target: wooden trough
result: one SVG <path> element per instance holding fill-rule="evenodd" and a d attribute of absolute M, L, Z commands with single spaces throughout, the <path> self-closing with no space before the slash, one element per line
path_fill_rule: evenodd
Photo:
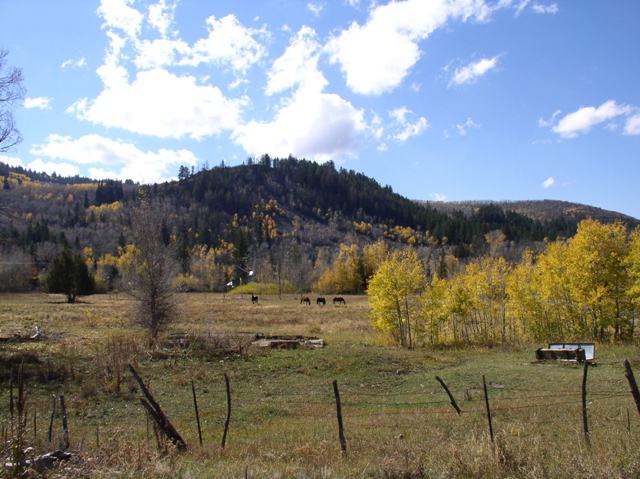
<path fill-rule="evenodd" d="M 572 362 L 576 363 L 591 362 L 595 361 L 595 343 L 550 343 L 548 348 L 540 348 L 536 350 L 536 361 L 541 361 L 554 360 L 566 362 Z"/>

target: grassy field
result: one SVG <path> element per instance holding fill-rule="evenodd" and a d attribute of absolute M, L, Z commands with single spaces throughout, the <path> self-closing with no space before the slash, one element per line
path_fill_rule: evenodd
<path fill-rule="evenodd" d="M 598 366 L 589 369 L 588 404 L 591 447 L 584 441 L 580 403 L 582 368 L 555 364 L 532 364 L 534 345 L 505 349 L 404 350 L 387 344 L 369 327 L 367 297 L 347 297 L 348 307 L 301 306 L 295 296 L 261 297 L 260 305 L 252 305 L 248 296 L 205 294 L 179 294 L 180 319 L 168 331 L 209 332 L 258 332 L 268 334 L 301 334 L 319 336 L 328 341 L 325 349 L 254 352 L 222 357 L 205 349 L 163 349 L 150 351 L 145 345 L 144 332 L 129 324 L 131 302 L 124 296 L 93 295 L 72 306 L 62 302 L 62 296 L 34 295 L 0 295 L 0 336 L 42 329 L 47 339 L 36 343 L 0 344 L 0 424 L 9 429 L 9 379 L 12 366 L 24 361 L 29 415 L 26 439 L 40 451 L 48 450 L 46 435 L 52 395 L 64 394 L 68 405 L 71 449 L 78 452 L 76 462 L 58 473 L 67 477 L 270 477 L 323 478 L 362 477 L 414 478 L 425 477 L 594 477 L 640 477 L 640 422 L 625 379 L 621 360 L 629 358 L 640 374 L 640 356 L 636 347 L 597 345 Z M 138 398 L 139 394 L 124 365 L 133 362 L 190 448 L 185 453 L 159 453 Z M 340 453 L 332 385 L 337 379 L 343 404 L 347 454 Z M 226 408 L 223 372 L 230 376 L 233 408 L 227 447 L 222 451 L 220 444 Z M 496 444 L 489 442 L 481 375 L 486 375 L 493 416 Z M 199 447 L 191 393 L 191 380 L 196 385 L 205 446 Z M 457 417 L 434 376 L 444 377 L 464 413 Z M 60 419 L 56 417 L 55 428 L 59 434 Z"/>

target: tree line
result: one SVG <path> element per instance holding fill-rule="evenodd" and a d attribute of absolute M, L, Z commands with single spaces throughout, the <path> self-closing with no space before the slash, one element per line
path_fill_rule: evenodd
<path fill-rule="evenodd" d="M 446 278 L 435 275 L 429 280 L 415 249 L 398 250 L 389 254 L 368 283 L 368 294 L 372 308 L 372 320 L 375 327 L 403 346 L 461 344 L 500 344 L 530 341 L 605 340 L 625 341 L 633 338 L 640 302 L 640 227 L 630 233 L 623 223 L 604 224 L 594 220 L 584 220 L 578 226 L 576 235 L 572 239 L 547 242 L 542 252 L 527 251 L 519 262 L 509 263 L 504 257 L 487 255 L 471 261 L 458 273 Z"/>

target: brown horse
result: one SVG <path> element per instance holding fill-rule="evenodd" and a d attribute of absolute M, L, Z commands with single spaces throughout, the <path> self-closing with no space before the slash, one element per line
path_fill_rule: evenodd
<path fill-rule="evenodd" d="M 334 305 L 338 305 L 342 304 L 342 305 L 346 306 L 346 301 L 343 297 L 339 296 L 337 296 L 333 298 L 333 303 Z"/>
<path fill-rule="evenodd" d="M 325 306 L 326 304 L 326 299 L 323 297 L 318 297 L 316 301 L 316 304 L 320 306 Z"/>
<path fill-rule="evenodd" d="M 311 304 L 310 298 L 308 297 L 302 297 L 300 301 L 300 304 L 304 304 L 309 305 Z"/>

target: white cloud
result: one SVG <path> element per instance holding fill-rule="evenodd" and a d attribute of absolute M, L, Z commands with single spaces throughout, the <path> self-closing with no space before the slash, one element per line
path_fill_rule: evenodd
<path fill-rule="evenodd" d="M 468 117 L 463 123 L 455 125 L 457 131 L 459 135 L 464 136 L 466 136 L 469 130 L 472 129 L 476 129 L 481 127 L 481 124 L 476 123 L 471 117 Z"/>
<path fill-rule="evenodd" d="M 73 176 L 78 175 L 80 171 L 77 166 L 64 162 L 45 162 L 38 158 L 31 162 L 26 166 L 27 168 L 37 172 L 45 172 L 50 175 L 54 173 L 60 176 Z"/>
<path fill-rule="evenodd" d="M 483 58 L 477 61 L 470 63 L 463 67 L 456 69 L 450 83 L 453 83 L 459 85 L 475 82 L 479 78 L 497 66 L 499 57 L 495 56 L 491 58 Z"/>
<path fill-rule="evenodd" d="M 546 5 L 542 4 L 534 3 L 531 8 L 532 8 L 533 12 L 539 14 L 554 14 L 558 13 L 559 9 L 557 3 L 554 3 Z"/>
<path fill-rule="evenodd" d="M 433 195 L 432 196 L 433 200 L 439 202 L 443 202 L 447 200 L 447 196 L 446 195 L 435 192 L 431 194 Z"/>
<path fill-rule="evenodd" d="M 244 73 L 248 68 L 262 59 L 267 53 L 265 47 L 256 41 L 254 37 L 264 35 L 263 31 L 243 27 L 234 15 L 230 14 L 217 20 L 214 16 L 207 18 L 206 22 L 208 30 L 208 37 L 199 40 L 193 45 L 190 58 L 183 59 L 180 64 L 196 66 L 202 63 L 213 63 L 229 67 L 238 72 Z"/>
<path fill-rule="evenodd" d="M 159 182 L 175 177 L 175 171 L 179 165 L 197 165 L 197 158 L 191 151 L 183 149 L 179 150 L 160 149 L 156 151 L 142 151 L 132 144 L 104 137 L 99 135 L 91 134 L 74 139 L 68 136 L 50 135 L 43 145 L 34 145 L 31 150 L 32 154 L 46 157 L 55 160 L 61 160 L 79 164 L 92 165 L 89 169 L 89 174 L 96 178 L 110 177 L 124 179 L 130 179 L 141 182 Z M 58 165 L 62 163 L 49 163 Z M 64 163 L 77 169 L 77 167 Z"/>
<path fill-rule="evenodd" d="M 140 134 L 168 138 L 181 138 L 185 136 L 196 139 L 217 134 L 224 130 L 235 128 L 238 123 L 244 100 L 232 100 L 225 97 L 218 87 L 198 85 L 195 77 L 187 75 L 179 76 L 162 69 L 140 71 L 133 82 L 129 83 L 126 78 L 120 78 L 114 81 L 105 81 L 105 88 L 95 100 L 89 101 L 81 99 L 67 110 L 73 112 L 80 118 L 104 126 L 120 128 Z"/>
<path fill-rule="evenodd" d="M 307 4 L 307 9 L 311 12 L 317 17 L 319 16 L 324 8 L 324 4 L 320 3 L 310 2 L 308 3 Z"/>
<path fill-rule="evenodd" d="M 624 135 L 640 135 L 640 114 L 635 114 L 627 119 L 624 129 Z"/>
<path fill-rule="evenodd" d="M 545 189 L 548 189 L 554 185 L 555 184 L 555 180 L 553 177 L 549 177 L 542 183 L 542 187 Z"/>
<path fill-rule="evenodd" d="M 632 108 L 625 105 L 618 105 L 614 100 L 610 100 L 597 107 L 583 107 L 561 118 L 556 125 L 552 127 L 552 131 L 564 138 L 573 138 L 582 133 L 586 133 L 594 126 L 612 119 L 616 117 L 630 113 Z"/>
<path fill-rule="evenodd" d="M 408 121 L 408 116 L 413 115 L 413 112 L 406 107 L 402 106 L 389 112 L 390 117 L 395 121 L 396 125 L 395 130 L 396 130 L 392 137 L 400 142 L 404 142 L 410 138 L 418 135 L 430 126 L 429 125 L 428 120 L 424 117 L 420 117 L 414 122 Z"/>
<path fill-rule="evenodd" d="M 87 65 L 85 57 L 80 57 L 82 58 L 74 59 L 67 59 L 62 62 L 60 66 L 61 69 L 74 68 L 81 68 Z"/>
<path fill-rule="evenodd" d="M 0 162 L 1 162 L 13 167 L 20 167 L 24 166 L 24 165 L 21 159 L 16 157 L 13 157 L 5 155 L 0 155 Z"/>
<path fill-rule="evenodd" d="M 136 43 L 137 54 L 135 58 L 135 63 L 138 68 L 151 68 L 175 65 L 196 67 L 201 64 L 215 64 L 219 66 L 231 68 L 235 73 L 244 74 L 253 65 L 259 62 L 267 53 L 266 48 L 255 39 L 267 34 L 264 30 L 258 30 L 242 26 L 235 16 L 231 14 L 217 20 L 213 15 L 206 19 L 208 33 L 207 37 L 199 39 L 192 45 L 178 38 L 174 39 L 163 38 L 150 40 L 146 39 Z"/>
<path fill-rule="evenodd" d="M 328 83 L 318 68 L 318 62 L 320 46 L 316 39 L 316 33 L 311 27 L 303 26 L 291 40 L 285 52 L 275 60 L 268 74 L 266 94 L 270 95 L 282 92 L 297 85 L 302 85 L 320 90 Z"/>
<path fill-rule="evenodd" d="M 51 109 L 51 105 L 52 99 L 47 97 L 28 97 L 24 99 L 23 104 L 24 108 L 31 109 L 36 109 L 47 110 Z"/>
<path fill-rule="evenodd" d="M 103 28 L 110 28 L 122 30 L 128 37 L 133 39 L 137 37 L 140 31 L 142 22 L 144 17 L 139 11 L 129 6 L 133 3 L 133 0 L 102 0 L 97 12 L 104 20 Z"/>
<path fill-rule="evenodd" d="M 402 142 L 405 141 L 411 137 L 419 135 L 423 131 L 429 127 L 429 123 L 425 117 L 420 117 L 416 122 L 412 123 L 408 123 L 405 125 L 403 130 L 395 134 L 394 138 Z"/>
<path fill-rule="evenodd" d="M 560 115 L 561 114 L 561 110 L 556 110 L 549 119 L 545 119 L 541 116 L 538 120 L 538 126 L 541 128 L 545 128 L 550 127 L 554 124 L 556 117 Z"/>
<path fill-rule="evenodd" d="M 516 6 L 516 10 L 515 15 L 516 17 L 520 16 L 523 11 L 524 11 L 531 1 L 532 0 L 521 0 Z"/>
<path fill-rule="evenodd" d="M 363 26 L 355 22 L 330 40 L 327 46 L 331 62 L 339 64 L 346 78 L 347 85 L 355 92 L 363 94 L 376 95 L 393 89 L 399 85 L 421 56 L 419 42 L 428 38 L 431 33 L 451 20 L 465 21 L 471 19 L 483 21 L 488 19 L 492 11 L 483 0 L 436 0 L 427 2 L 423 0 L 407 0 L 400 2 L 392 2 L 385 5 L 376 5 L 371 8 L 368 20 Z"/>
<path fill-rule="evenodd" d="M 172 40 L 164 39 L 146 40 L 141 41 L 138 45 L 138 53 L 134 61 L 137 67 L 141 69 L 149 69 L 161 67 L 177 63 L 179 58 L 191 55 L 191 49 L 187 43 L 181 40 Z"/>
<path fill-rule="evenodd" d="M 273 156 L 285 157 L 289 154 L 321 162 L 338 159 L 353 152 L 356 147 L 359 134 L 366 129 L 362 110 L 355 109 L 352 104 L 335 94 L 324 93 L 313 88 L 300 88 L 287 103 L 277 111 L 273 120 L 269 122 L 252 121 L 237 128 L 233 134 L 233 139 L 250 154 L 258 156 L 267 153 Z"/>
<path fill-rule="evenodd" d="M 165 0 L 159 0 L 157 3 L 153 4 L 148 7 L 148 23 L 155 28 L 162 37 L 165 38 L 170 34 L 169 29 L 172 25 L 176 7 L 176 2 L 169 3 Z"/>
<path fill-rule="evenodd" d="M 382 120 L 378 114 L 374 113 L 369 127 L 375 139 L 379 140 L 383 137 L 385 130 L 384 126 L 382 124 Z"/>

